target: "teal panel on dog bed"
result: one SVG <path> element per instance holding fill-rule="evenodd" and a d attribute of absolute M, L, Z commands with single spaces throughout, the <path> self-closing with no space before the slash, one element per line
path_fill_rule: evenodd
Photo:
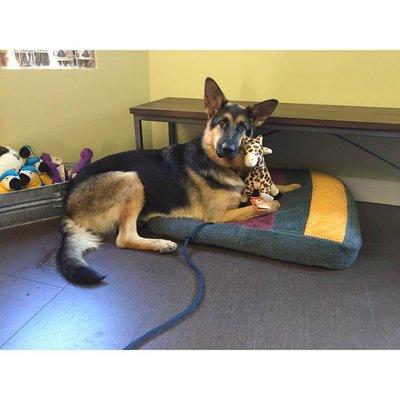
<path fill-rule="evenodd" d="M 350 192 L 341 181 L 327 174 L 305 170 L 279 170 L 271 172 L 276 183 L 281 184 L 298 183 L 303 184 L 301 188 L 284 194 L 280 200 L 281 208 L 277 213 L 261 216 L 247 221 L 216 224 L 205 226 L 197 236 L 195 242 L 291 262 L 307 265 L 339 269 L 347 268 L 355 261 L 362 243 L 356 205 Z M 147 229 L 155 234 L 183 241 L 201 221 L 187 218 L 165 218 L 157 217 L 148 221 Z"/>

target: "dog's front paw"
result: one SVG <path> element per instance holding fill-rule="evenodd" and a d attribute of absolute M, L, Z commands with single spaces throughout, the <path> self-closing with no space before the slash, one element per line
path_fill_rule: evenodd
<path fill-rule="evenodd" d="M 177 248 L 177 244 L 174 242 L 168 240 L 160 239 L 157 244 L 157 245 L 154 250 L 159 253 L 170 253 L 175 252 Z"/>

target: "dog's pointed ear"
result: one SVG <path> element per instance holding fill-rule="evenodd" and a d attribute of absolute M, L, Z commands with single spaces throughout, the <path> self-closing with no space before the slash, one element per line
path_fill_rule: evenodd
<path fill-rule="evenodd" d="M 278 104 L 278 100 L 274 99 L 271 99 L 258 103 L 252 106 L 248 106 L 247 109 L 250 118 L 254 126 L 258 126 L 262 125 L 267 118 L 272 114 Z"/>
<path fill-rule="evenodd" d="M 227 99 L 218 85 L 211 77 L 207 77 L 205 81 L 204 94 L 204 99 L 205 109 L 208 117 L 215 115 L 222 106 L 227 103 Z"/>

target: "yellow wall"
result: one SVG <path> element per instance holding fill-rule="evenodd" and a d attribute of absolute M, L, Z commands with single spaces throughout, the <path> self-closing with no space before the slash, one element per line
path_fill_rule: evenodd
<path fill-rule="evenodd" d="M 201 97 L 203 92 L 203 83 L 206 76 L 212 76 L 221 86 L 228 98 L 235 99 L 262 100 L 272 96 L 283 102 L 377 106 L 390 107 L 400 107 L 400 51 L 149 51 L 151 99 L 166 96 L 178 96 Z"/>
<path fill-rule="evenodd" d="M 149 68 L 147 51 L 96 51 L 98 68 L 94 70 L 0 70 L 0 143 L 16 148 L 24 144 L 30 144 L 39 153 L 46 151 L 70 161 L 77 160 L 81 147 L 92 147 L 96 158 L 133 147 L 133 125 L 129 110 L 130 106 L 149 101 Z"/>
<path fill-rule="evenodd" d="M 218 82 L 229 99 L 242 99 L 258 101 L 273 97 L 278 99 L 282 102 L 400 107 L 400 51 L 149 51 L 150 79 L 150 95 L 152 100 L 168 96 L 195 97 L 202 97 L 205 76 L 211 76 Z M 153 135 L 153 144 L 157 147 L 165 144 L 165 134 L 154 124 Z"/>

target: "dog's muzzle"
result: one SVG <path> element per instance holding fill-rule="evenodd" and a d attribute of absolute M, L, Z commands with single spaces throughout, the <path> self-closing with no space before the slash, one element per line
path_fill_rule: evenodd
<path fill-rule="evenodd" d="M 237 153 L 237 146 L 233 144 L 231 144 L 224 142 L 217 150 L 217 156 L 221 158 L 232 158 L 236 157 Z"/>

